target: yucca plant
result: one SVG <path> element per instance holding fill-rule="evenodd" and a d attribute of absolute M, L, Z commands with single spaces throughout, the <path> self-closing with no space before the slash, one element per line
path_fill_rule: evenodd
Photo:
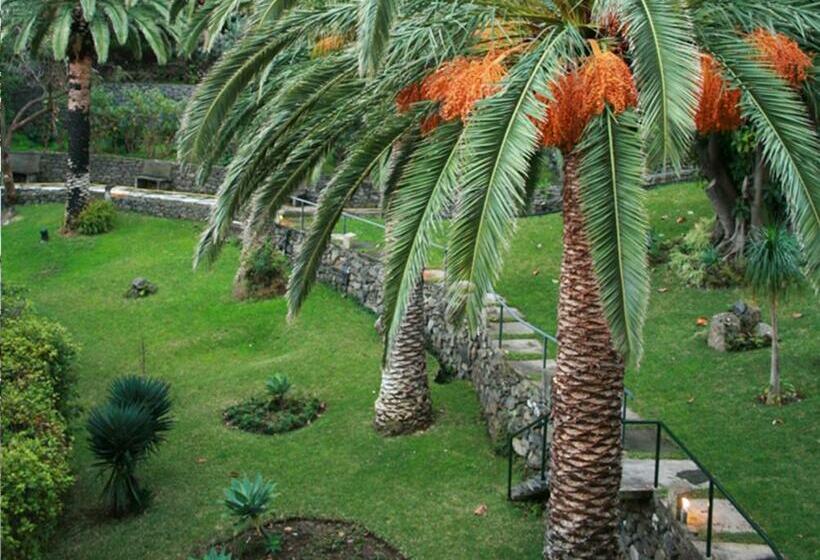
<path fill-rule="evenodd" d="M 155 451 L 172 425 L 170 414 L 171 403 L 166 383 L 151 378 L 124 377 L 114 381 L 109 389 L 109 401 L 91 411 L 87 424 L 89 446 L 96 459 L 95 466 L 107 474 L 102 494 L 107 509 L 114 517 L 141 511 L 147 504 L 148 493 L 140 484 L 135 473 L 139 464 Z"/>
<path fill-rule="evenodd" d="M 778 305 L 789 289 L 798 286 L 803 276 L 800 263 L 800 249 L 796 238 L 782 226 L 769 226 L 756 232 L 747 248 L 746 255 L 746 275 L 748 283 L 756 295 L 766 298 L 769 302 L 772 333 L 770 376 L 769 386 L 765 392 L 765 400 L 767 404 L 781 404 L 782 400 L 780 365 L 778 316 Z"/>
<path fill-rule="evenodd" d="M 77 218 L 89 200 L 90 89 L 94 62 L 103 63 L 107 60 L 112 41 L 140 58 L 145 47 L 151 50 L 160 64 L 165 64 L 177 34 L 169 23 L 169 2 L 165 0 L 7 0 L 3 5 L 4 31 L 14 30 L 14 43 L 17 53 L 29 48 L 35 53 L 47 44 L 54 59 L 59 61 L 68 60 L 68 108 L 66 120 L 68 143 L 68 158 L 67 195 L 64 228 L 68 232 L 74 231 Z"/>
<path fill-rule="evenodd" d="M 291 388 L 291 384 L 287 376 L 281 375 L 274 375 L 265 382 L 266 389 L 271 399 L 277 402 L 281 401 L 289 391 Z"/>
<path fill-rule="evenodd" d="M 288 291 L 291 316 L 298 312 L 311 287 L 332 231 L 352 195 L 395 150 L 403 156 L 386 221 L 394 224 L 387 241 L 383 320 L 389 345 L 395 345 L 443 212 L 450 210 L 447 268 L 451 319 L 480 325 L 484 297 L 498 276 L 541 148 L 558 147 L 564 154 L 564 233 L 558 308 L 559 349 L 551 396 L 550 492 L 545 554 L 548 558 L 618 558 L 618 496 L 621 475 L 621 407 L 625 364 L 639 361 L 649 292 L 646 252 L 647 222 L 641 172 L 664 165 L 679 166 L 692 147 L 701 86 L 701 54 L 710 52 L 725 80 L 740 92 L 738 109 L 760 140 L 768 171 L 786 195 L 790 218 L 814 279 L 820 272 L 820 179 L 816 158 L 820 145 L 801 98 L 750 38 L 760 27 L 809 37 L 819 26 L 814 0 L 790 0 L 774 4 L 760 0 L 587 0 L 450 2 L 365 0 L 292 8 L 263 26 L 250 19 L 247 35 L 213 67 L 189 103 L 179 137 L 180 157 L 201 163 L 204 176 L 232 141 L 239 144 L 218 195 L 217 206 L 198 246 L 197 261 L 215 256 L 240 210 L 249 208 L 249 227 L 261 228 L 341 139 L 350 142 L 319 202 L 319 209 L 298 252 Z"/>

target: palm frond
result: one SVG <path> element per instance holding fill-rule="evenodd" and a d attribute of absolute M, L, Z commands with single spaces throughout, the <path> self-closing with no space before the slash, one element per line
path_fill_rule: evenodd
<path fill-rule="evenodd" d="M 398 8 L 398 0 L 361 0 L 359 7 L 357 37 L 359 73 L 363 76 L 367 75 L 372 76 L 378 68 L 382 57 L 387 48 L 390 34 L 390 29 Z"/>
<path fill-rule="evenodd" d="M 790 220 L 806 254 L 810 278 L 816 285 L 820 284 L 820 171 L 817 158 L 820 151 L 820 143 L 805 106 L 791 87 L 756 58 L 746 42 L 728 34 L 711 42 L 709 48 L 721 61 L 730 80 L 742 90 L 741 102 L 744 116 L 748 118 L 762 144 L 767 167 L 781 186 L 787 200 Z"/>
<path fill-rule="evenodd" d="M 457 186 L 458 153 L 464 129 L 460 121 L 454 121 L 440 126 L 420 143 L 401 178 L 388 210 L 387 220 L 392 224 L 391 235 L 388 241 L 386 253 L 387 257 L 384 275 L 384 305 L 383 320 L 389 346 L 395 338 L 414 290 L 423 270 L 442 212 L 451 206 Z"/>
<path fill-rule="evenodd" d="M 642 331 L 645 320 L 649 297 L 649 273 L 647 255 L 648 218 L 645 206 L 645 193 L 642 187 L 643 160 L 637 115 L 630 111 L 617 117 L 607 110 L 589 125 L 577 150 L 581 157 L 579 171 L 582 209 L 604 310 L 609 324 L 615 348 L 627 359 L 631 356 L 639 363 L 642 352 Z"/>
<path fill-rule="evenodd" d="M 464 139 L 464 172 L 456 212 L 450 230 L 448 253 L 448 279 L 450 283 L 450 298 L 448 313 L 452 319 L 459 320 L 466 311 L 470 326 L 476 327 L 483 305 L 483 298 L 499 273 L 519 209 L 523 203 L 526 174 L 530 159 L 537 148 L 538 134 L 533 120 L 539 118 L 545 110 L 544 104 L 536 96 L 536 91 L 546 95 L 546 86 L 558 72 L 574 36 L 570 28 L 556 28 L 529 53 L 525 54 L 504 80 L 501 92 L 479 103 L 468 121 Z"/>
<path fill-rule="evenodd" d="M 622 19 L 624 32 L 629 42 L 632 65 L 639 91 L 639 103 L 650 166 L 671 164 L 678 169 L 690 148 L 694 129 L 694 117 L 697 101 L 699 78 L 698 55 L 692 39 L 694 35 L 690 16 L 682 4 L 676 0 L 627 0 L 623 2 L 614 2 Z"/>
<path fill-rule="evenodd" d="M 384 154 L 388 153 L 394 142 L 418 125 L 419 110 L 412 110 L 403 115 L 390 116 L 387 121 L 366 134 L 353 147 L 350 154 L 344 161 L 337 172 L 321 194 L 317 211 L 309 230 L 297 253 L 288 287 L 289 316 L 295 316 L 307 296 L 314 281 L 323 254 L 335 226 L 347 202 L 360 185 L 365 181 Z"/>

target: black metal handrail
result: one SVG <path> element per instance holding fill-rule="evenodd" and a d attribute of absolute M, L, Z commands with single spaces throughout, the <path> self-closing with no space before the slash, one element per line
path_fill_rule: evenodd
<path fill-rule="evenodd" d="M 715 489 L 719 490 L 751 527 L 771 551 L 777 560 L 784 560 L 783 555 L 768 535 L 739 504 L 737 501 L 703 464 L 688 448 L 678 436 L 672 432 L 664 422 L 657 420 L 626 420 L 627 398 L 633 398 L 632 392 L 625 388 L 622 409 L 622 431 L 629 425 L 650 425 L 656 428 L 654 459 L 654 473 L 653 486 L 656 490 L 659 486 L 661 445 L 663 433 L 667 435 L 705 475 L 708 481 L 708 500 L 706 544 L 706 558 L 712 558 L 714 507 L 714 497 Z M 540 426 L 542 430 L 542 437 L 540 477 L 542 481 L 546 481 L 546 474 L 548 415 L 544 414 L 525 426 L 508 435 L 507 500 L 512 499 L 513 462 L 514 452 L 512 445 L 514 439 L 523 433 Z"/>
<path fill-rule="evenodd" d="M 499 326 L 498 339 L 500 347 L 503 336 L 504 317 L 505 312 L 517 322 L 528 328 L 540 337 L 543 343 L 542 360 L 542 368 L 546 369 L 546 365 L 548 360 L 548 342 L 554 343 L 557 347 L 558 341 L 556 337 L 533 325 L 527 321 L 514 309 L 508 306 L 505 300 L 499 295 L 495 293 L 496 302 L 499 307 Z"/>
<path fill-rule="evenodd" d="M 736 500 L 692 452 L 688 448 L 683 442 L 662 420 L 629 420 L 623 419 L 624 425 L 654 425 L 656 429 L 655 445 L 654 488 L 658 488 L 659 484 L 661 443 L 663 432 L 669 437 L 704 474 L 709 481 L 706 545 L 706 557 L 711 558 L 713 534 L 714 492 L 717 488 L 754 530 L 765 544 L 769 547 L 777 560 L 784 560 L 782 554 L 768 535 L 739 504 Z"/>

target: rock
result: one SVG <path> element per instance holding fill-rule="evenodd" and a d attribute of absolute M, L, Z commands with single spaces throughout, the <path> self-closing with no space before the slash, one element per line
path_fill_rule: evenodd
<path fill-rule="evenodd" d="M 759 307 L 750 305 L 741 300 L 734 303 L 730 309 L 730 311 L 740 319 L 741 330 L 745 332 L 749 332 L 753 330 L 756 325 L 761 321 L 761 312 Z"/>
<path fill-rule="evenodd" d="M 755 326 L 754 333 L 755 337 L 759 343 L 765 346 L 770 346 L 772 342 L 773 338 L 773 334 L 772 327 L 766 323 L 760 322 Z"/>
<path fill-rule="evenodd" d="M 138 277 L 133 280 L 129 289 L 124 296 L 130 298 L 141 298 L 156 293 L 158 289 L 155 284 L 142 277 Z"/>
<path fill-rule="evenodd" d="M 710 328 L 708 338 L 708 346 L 722 352 L 730 351 L 733 347 L 735 340 L 740 336 L 741 330 L 741 322 L 737 315 L 731 312 L 725 312 L 713 316 L 710 322 Z"/>
<path fill-rule="evenodd" d="M 641 560 L 641 557 L 638 551 L 634 545 L 630 545 L 628 552 L 629 558 L 631 560 Z"/>

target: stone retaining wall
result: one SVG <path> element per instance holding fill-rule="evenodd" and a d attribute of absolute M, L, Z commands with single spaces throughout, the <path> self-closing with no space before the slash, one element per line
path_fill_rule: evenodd
<path fill-rule="evenodd" d="M 100 154 L 92 154 L 90 160 L 91 182 L 109 185 L 134 186 L 136 177 L 141 174 L 143 159 Z M 225 168 L 217 166 L 213 168 L 210 177 L 201 187 L 196 181 L 197 168 L 190 165 L 182 165 L 174 163 L 171 178 L 171 184 L 162 188 L 184 192 L 216 194 L 225 176 Z M 40 154 L 40 173 L 37 180 L 44 182 L 64 182 L 67 170 L 67 155 L 62 152 L 35 152 Z M 360 207 L 376 207 L 380 205 L 380 196 L 378 189 L 367 183 L 353 196 L 350 205 Z M 295 192 L 296 196 L 314 201 L 318 199 L 319 193 L 326 183 L 321 180 L 318 184 Z"/>
<path fill-rule="evenodd" d="M 635 496 L 621 496 L 620 504 L 621 510 L 621 539 L 628 560 L 702 560 L 705 556 L 697 550 L 683 525 L 674 519 L 673 510 L 661 498 L 651 493 L 642 493 Z"/>

